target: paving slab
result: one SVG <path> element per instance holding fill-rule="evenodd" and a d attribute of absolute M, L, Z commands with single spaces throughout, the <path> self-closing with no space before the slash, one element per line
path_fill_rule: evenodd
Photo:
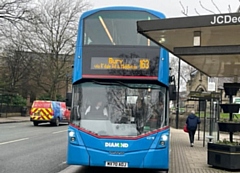
<path fill-rule="evenodd" d="M 188 133 L 186 133 L 181 129 L 177 129 L 171 128 L 171 138 L 170 169 L 169 173 L 228 173 L 231 171 L 228 171 L 220 169 L 213 168 L 212 166 L 207 164 L 207 144 L 208 140 L 205 140 L 205 145 L 203 148 L 203 133 L 200 133 L 200 139 L 198 140 L 197 132 L 196 131 L 195 138 L 194 147 L 190 147 L 189 136 L 188 138 Z M 224 135 L 219 135 L 225 137 L 228 135 L 226 134 L 222 134 Z M 240 171 L 233 171 L 236 173 L 240 173 Z M 240 165 L 240 160 L 239 163 Z"/>

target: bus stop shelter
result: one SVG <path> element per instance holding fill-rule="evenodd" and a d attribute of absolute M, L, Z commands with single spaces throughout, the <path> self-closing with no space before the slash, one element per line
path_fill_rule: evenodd
<path fill-rule="evenodd" d="M 234 82 L 238 82 L 237 79 L 240 75 L 240 13 L 230 13 L 226 14 L 219 14 L 199 16 L 185 17 L 153 20 L 137 21 L 137 28 L 138 32 L 153 41 L 160 46 L 161 46 L 179 58 L 200 71 L 210 77 L 234 77 Z M 240 157 L 240 154 L 229 150 L 226 153 L 227 144 L 224 146 L 209 142 L 208 145 L 207 160 L 208 164 L 217 167 L 224 169 L 240 169 L 239 161 Z M 225 104 L 228 108 L 228 112 L 231 118 L 234 110 L 230 109 L 232 103 L 230 98 L 230 104 Z M 220 130 L 229 132 L 231 140 L 234 131 L 226 128 Z M 232 126 L 232 122 L 222 123 L 224 125 Z M 234 146 L 234 151 L 239 151 L 239 146 Z M 240 125 L 236 123 L 237 128 Z"/>
<path fill-rule="evenodd" d="M 188 17 L 170 18 L 154 20 L 138 21 L 137 24 L 137 31 L 159 45 L 163 47 L 179 58 L 208 76 L 213 77 L 236 77 L 240 75 L 240 13 L 230 13 L 226 14 L 220 14 Z"/>

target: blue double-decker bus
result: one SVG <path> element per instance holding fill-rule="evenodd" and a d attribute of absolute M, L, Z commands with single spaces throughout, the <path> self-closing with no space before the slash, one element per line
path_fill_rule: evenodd
<path fill-rule="evenodd" d="M 169 61 L 168 52 L 140 34 L 137 33 L 137 21 L 144 20 L 161 19 L 165 17 L 162 13 L 142 8 L 128 7 L 107 7 L 84 12 L 80 19 L 74 62 L 73 72 L 72 99 L 70 122 L 68 129 L 68 139 L 67 164 L 72 165 L 79 165 L 109 167 L 136 168 L 154 169 L 168 171 L 169 167 L 169 147 L 170 143 L 169 114 Z"/>

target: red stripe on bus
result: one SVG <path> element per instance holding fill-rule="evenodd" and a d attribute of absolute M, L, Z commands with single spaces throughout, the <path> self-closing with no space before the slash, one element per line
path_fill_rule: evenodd
<path fill-rule="evenodd" d="M 106 139 L 120 139 L 131 140 L 135 140 L 146 137 L 147 136 L 163 131 L 170 128 L 170 126 L 162 127 L 164 128 L 157 129 L 153 131 L 145 133 L 141 135 L 132 137 L 133 136 L 106 136 L 102 135 L 100 136 L 96 133 L 94 133 L 83 128 L 77 126 L 71 123 L 72 124 L 68 124 L 71 126 L 78 129 L 79 130 L 93 136 L 97 138 Z"/>
<path fill-rule="evenodd" d="M 92 78 L 103 79 L 101 78 L 108 79 L 137 79 L 152 80 L 156 80 L 159 78 L 156 76 L 117 76 L 113 75 L 115 76 L 109 75 L 90 75 L 86 74 L 81 76 L 84 78 Z"/>

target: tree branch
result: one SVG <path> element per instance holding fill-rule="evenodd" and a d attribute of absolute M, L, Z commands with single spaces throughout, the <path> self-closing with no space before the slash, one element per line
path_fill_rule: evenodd
<path fill-rule="evenodd" d="M 202 5 L 201 1 L 199 1 L 200 6 L 205 10 L 211 13 L 216 14 L 214 12 L 206 8 Z"/>
<path fill-rule="evenodd" d="M 181 1 L 179 1 L 180 4 L 182 8 L 182 12 L 181 10 L 182 14 L 185 14 L 183 15 L 188 16 L 188 6 L 186 6 L 186 10 L 184 7 Z"/>
<path fill-rule="evenodd" d="M 215 4 L 214 0 L 211 0 L 212 3 L 220 14 L 221 14 L 221 12 L 217 5 Z"/>

